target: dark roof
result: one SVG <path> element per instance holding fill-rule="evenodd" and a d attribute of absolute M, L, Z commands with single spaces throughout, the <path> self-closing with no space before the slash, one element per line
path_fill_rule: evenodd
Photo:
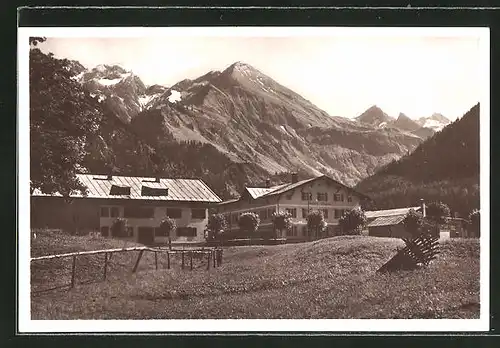
<path fill-rule="evenodd" d="M 375 219 L 368 224 L 367 223 L 367 227 L 387 226 L 396 225 L 400 223 L 404 220 L 405 216 L 406 215 L 396 215 L 394 216 L 384 216 L 375 218 Z"/>
<path fill-rule="evenodd" d="M 158 183 L 154 178 L 147 177 L 113 176 L 110 181 L 106 175 L 76 174 L 81 183 L 88 188 L 88 192 L 87 197 L 92 198 L 124 199 L 145 200 L 176 201 L 203 202 L 217 203 L 222 201 L 202 180 L 194 179 L 172 179 L 160 178 Z M 130 195 L 110 194 L 112 186 L 121 188 L 130 187 Z M 141 193 L 148 192 L 153 193 L 156 188 L 158 192 L 168 193 L 165 195 L 157 195 L 145 196 Z M 52 195 L 42 194 L 39 190 L 35 190 L 32 195 L 35 196 L 62 196 L 57 193 Z M 83 197 L 81 192 L 70 194 L 70 197 Z"/>

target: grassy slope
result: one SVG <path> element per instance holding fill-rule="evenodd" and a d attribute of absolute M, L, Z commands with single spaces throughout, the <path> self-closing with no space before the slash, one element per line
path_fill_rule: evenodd
<path fill-rule="evenodd" d="M 180 260 L 174 260 L 175 269 L 154 271 L 151 257 L 142 264 L 142 271 L 134 275 L 129 273 L 135 259 L 122 260 L 121 268 L 115 265 L 109 273 L 110 281 L 81 285 L 70 291 L 55 291 L 38 294 L 32 298 L 32 319 L 112 319 L 273 318 L 477 318 L 479 314 L 479 244 L 477 240 L 451 240 L 443 243 L 443 252 L 428 270 L 382 275 L 375 273 L 376 269 L 386 262 L 403 243 L 399 240 L 358 236 L 360 237 L 337 237 L 309 243 L 271 246 L 232 247 L 225 249 L 223 266 L 206 272 L 203 262 L 198 262 L 195 271 L 179 270 Z M 165 267 L 164 255 L 160 258 L 161 268 Z"/>

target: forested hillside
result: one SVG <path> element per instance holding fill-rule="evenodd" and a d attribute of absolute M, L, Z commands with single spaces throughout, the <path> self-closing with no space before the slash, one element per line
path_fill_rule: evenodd
<path fill-rule="evenodd" d="M 357 189 L 367 194 L 373 198 L 377 208 L 392 208 L 413 205 L 421 198 L 427 201 L 434 201 L 438 200 L 448 204 L 452 212 L 457 212 L 462 216 L 466 216 L 473 209 L 479 208 L 479 133 L 479 113 L 480 107 L 478 103 L 463 116 L 434 135 L 421 144 L 410 154 L 390 163 L 382 168 L 375 174 L 363 180 L 357 185 Z"/>

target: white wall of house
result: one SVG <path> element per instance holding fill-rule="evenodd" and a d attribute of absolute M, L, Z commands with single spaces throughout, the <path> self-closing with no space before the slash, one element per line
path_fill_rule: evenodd
<path fill-rule="evenodd" d="M 360 201 L 359 197 L 353 195 L 346 189 L 336 185 L 327 179 L 319 179 L 308 184 L 304 185 L 282 195 L 279 200 L 269 199 L 273 203 L 263 200 L 261 205 L 246 204 L 242 207 L 232 209 L 230 205 L 221 209 L 221 213 L 236 215 L 248 212 L 258 213 L 265 209 L 273 209 L 276 211 L 284 212 L 288 211 L 293 214 L 295 208 L 295 213 L 292 218 L 292 222 L 294 226 L 288 233 L 284 231 L 278 237 L 293 239 L 296 238 L 304 238 L 307 234 L 306 230 L 307 220 L 306 222 L 307 211 L 320 210 L 324 211 L 325 219 L 328 225 L 328 235 L 334 235 L 338 222 L 343 210 L 347 210 L 360 207 Z M 272 225 L 269 214 L 267 219 L 262 221 L 260 226 L 263 228 Z M 231 225 L 232 230 L 239 228 L 233 217 Z M 306 194 L 310 194 L 310 199 L 304 199 L 309 196 Z"/>
<path fill-rule="evenodd" d="M 172 217 L 176 222 L 177 228 L 187 227 L 196 228 L 196 235 L 188 236 L 181 235 L 182 231 L 176 230 L 171 236 L 172 241 L 200 241 L 204 240 L 204 231 L 208 221 L 208 212 L 206 208 L 195 208 L 200 213 L 204 212 L 204 217 L 193 217 L 193 209 L 185 207 L 176 207 L 148 206 L 146 207 L 153 210 L 153 216 L 149 218 L 144 218 L 128 217 L 124 215 L 125 207 L 117 205 L 110 205 L 102 204 L 101 209 L 100 225 L 102 231 L 104 226 L 111 229 L 112 224 L 116 217 L 121 217 L 126 219 L 130 234 L 129 239 L 136 241 L 138 240 L 138 227 L 147 227 L 158 228 L 161 222 L 167 215 L 167 209 L 176 209 L 180 210 L 180 217 L 176 218 Z M 156 235 L 160 232 L 155 230 L 155 242 L 161 243 L 168 242 L 168 236 Z M 108 208 L 109 213 L 108 216 L 102 216 L 102 208 Z"/>

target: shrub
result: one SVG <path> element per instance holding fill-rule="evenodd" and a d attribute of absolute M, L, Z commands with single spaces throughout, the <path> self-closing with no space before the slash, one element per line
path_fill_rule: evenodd
<path fill-rule="evenodd" d="M 339 220 L 339 224 L 344 234 L 353 235 L 357 235 L 361 234 L 362 228 L 366 223 L 367 219 L 365 213 L 360 209 L 352 209 L 347 211 L 343 214 Z"/>
<path fill-rule="evenodd" d="M 315 233 L 315 238 L 319 238 L 317 237 L 326 229 L 327 225 L 326 221 L 324 219 L 323 212 L 318 210 L 317 210 L 310 212 L 307 217 L 307 227 L 309 231 L 314 231 Z"/>
<path fill-rule="evenodd" d="M 424 222 L 422 214 L 418 213 L 414 209 L 410 209 L 406 215 L 403 221 L 403 223 L 405 228 L 412 236 L 416 236 L 420 234 L 423 223 Z"/>
<path fill-rule="evenodd" d="M 176 230 L 176 223 L 174 219 L 168 218 L 166 218 L 162 220 L 159 227 L 162 234 L 169 237 L 170 240 L 171 236 L 172 232 Z"/>
<path fill-rule="evenodd" d="M 127 224 L 127 220 L 119 217 L 114 220 L 111 227 L 111 233 L 112 237 L 125 237 L 126 235 Z"/>
<path fill-rule="evenodd" d="M 273 225 L 274 235 L 275 239 L 277 237 L 276 232 L 276 231 L 280 231 L 280 235 L 283 230 L 289 231 L 292 227 L 292 219 L 290 214 L 286 212 L 274 212 L 272 216 L 272 221 Z"/>
<path fill-rule="evenodd" d="M 260 219 L 258 215 L 254 213 L 245 213 L 240 215 L 238 222 L 239 227 L 244 234 L 249 236 L 251 238 L 256 232 L 258 228 L 260 223 Z"/>
<path fill-rule="evenodd" d="M 438 225 L 444 224 L 446 222 L 446 218 L 450 216 L 450 211 L 449 207 L 445 204 L 441 202 L 430 202 L 426 207 L 426 219 L 427 219 L 431 222 Z"/>
<path fill-rule="evenodd" d="M 226 217 L 222 214 L 215 214 L 209 216 L 207 225 L 205 231 L 205 237 L 207 241 L 215 240 L 219 237 L 222 237 L 222 232 L 223 234 L 227 227 L 227 222 Z"/>

